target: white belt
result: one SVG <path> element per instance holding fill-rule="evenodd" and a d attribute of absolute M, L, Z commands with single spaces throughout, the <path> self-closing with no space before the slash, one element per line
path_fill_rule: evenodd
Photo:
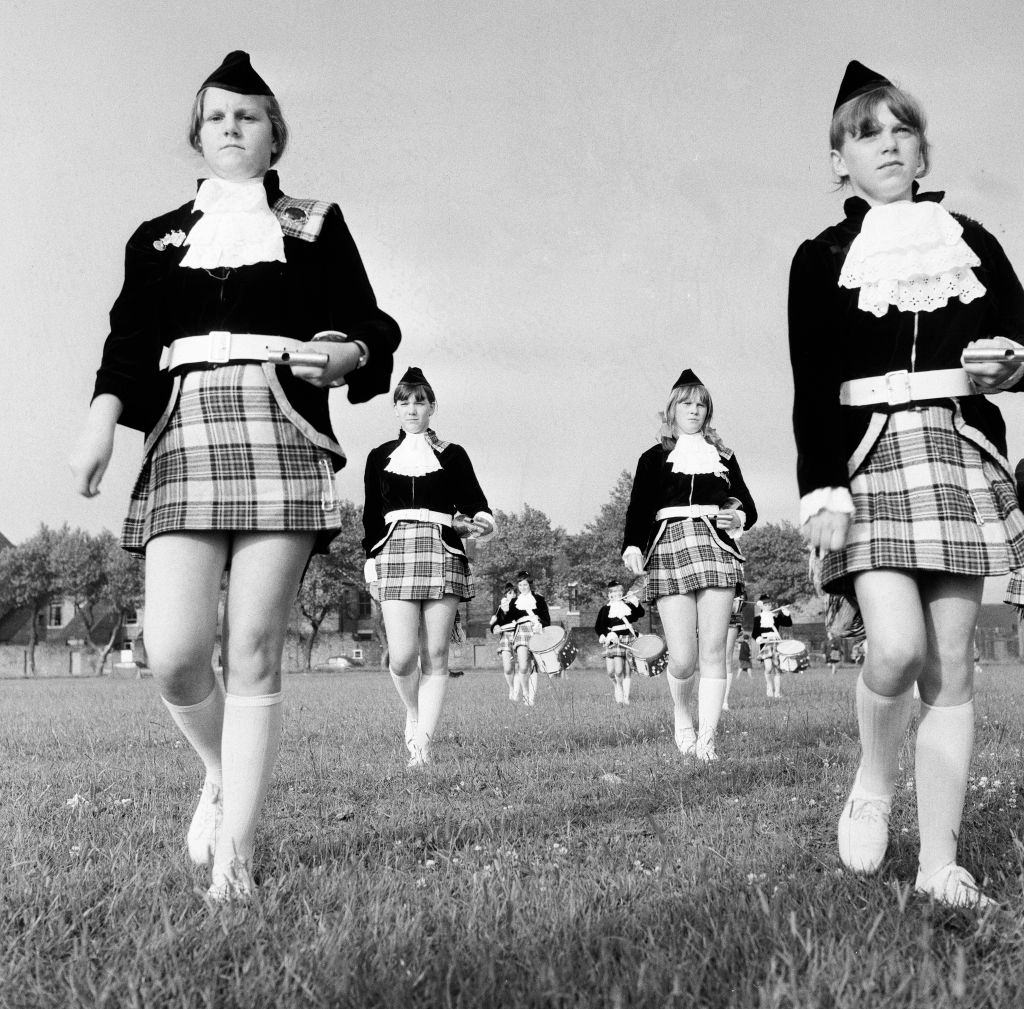
<path fill-rule="evenodd" d="M 251 361 L 264 362 L 268 360 L 270 353 L 284 351 L 293 352 L 301 350 L 305 345 L 300 341 L 280 336 L 222 331 L 213 331 L 208 334 L 179 338 L 163 351 L 159 368 L 171 371 L 190 364 L 203 363 L 221 364 L 233 361 Z"/>
<path fill-rule="evenodd" d="M 654 519 L 658 521 L 675 518 L 696 518 L 716 515 L 720 510 L 719 506 L 711 505 L 693 505 L 689 506 L 675 506 L 658 509 Z"/>
<path fill-rule="evenodd" d="M 919 372 L 893 371 L 883 375 L 846 381 L 840 387 L 840 404 L 846 406 L 865 406 L 885 404 L 892 406 L 904 405 L 912 402 L 973 395 L 978 394 L 978 389 L 974 386 L 965 370 L 961 368 L 954 368 Z"/>
<path fill-rule="evenodd" d="M 425 522 L 439 524 L 448 527 L 452 527 L 452 515 L 424 508 L 422 509 L 399 509 L 387 512 L 385 516 L 385 523 L 389 525 L 395 522 L 404 520 Z"/>

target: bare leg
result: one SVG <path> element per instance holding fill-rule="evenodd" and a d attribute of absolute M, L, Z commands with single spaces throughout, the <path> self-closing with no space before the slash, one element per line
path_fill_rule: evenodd
<path fill-rule="evenodd" d="M 420 678 L 418 694 L 418 720 L 413 742 L 412 764 L 429 763 L 431 746 L 434 739 L 448 682 L 448 664 L 450 635 L 459 601 L 458 597 L 451 595 L 438 600 L 424 601 L 422 613 L 424 632 L 420 660 L 422 674 Z"/>
<path fill-rule="evenodd" d="M 418 720 L 418 697 L 420 676 L 421 626 L 421 600 L 383 600 L 380 605 L 389 647 L 389 668 L 393 684 L 406 710 L 406 719 L 404 733 L 405 744 L 411 753 Z"/>

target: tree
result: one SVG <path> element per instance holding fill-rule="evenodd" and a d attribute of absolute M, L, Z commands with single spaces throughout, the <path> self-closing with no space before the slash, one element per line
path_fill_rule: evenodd
<path fill-rule="evenodd" d="M 102 670 L 108 654 L 122 636 L 128 617 L 142 605 L 144 594 L 144 563 L 141 557 L 124 550 L 115 536 L 105 529 L 98 537 L 100 550 L 106 574 L 106 583 L 101 592 L 101 599 L 115 616 L 115 622 L 108 639 L 98 660 L 98 668 Z"/>
<path fill-rule="evenodd" d="M 745 579 L 749 595 L 754 598 L 765 593 L 774 600 L 784 604 L 800 602 L 814 595 L 814 589 L 808 571 L 808 549 L 798 529 L 791 523 L 785 521 L 778 524 L 769 523 L 759 524 L 743 536 L 738 545 L 746 557 Z"/>
<path fill-rule="evenodd" d="M 579 583 L 579 602 L 602 599 L 606 584 L 613 579 L 621 579 L 627 586 L 633 577 L 621 561 L 623 530 L 633 482 L 631 474 L 623 469 L 608 499 L 597 515 L 580 533 L 568 538 L 567 552 L 572 578 Z"/>
<path fill-rule="evenodd" d="M 560 527 L 552 528 L 550 519 L 545 513 L 525 503 L 522 513 L 506 513 L 499 510 L 494 511 L 498 532 L 495 538 L 477 548 L 474 573 L 483 594 L 489 590 L 492 595 L 507 581 L 513 581 L 518 570 L 527 570 L 538 585 L 543 585 L 553 595 L 561 590 L 562 576 L 566 569 L 564 548 L 567 535 Z"/>
<path fill-rule="evenodd" d="M 304 668 L 311 669 L 313 648 L 322 624 L 331 611 L 341 606 L 347 588 L 362 586 L 363 579 L 362 523 L 360 511 L 350 502 L 343 500 L 340 504 L 342 524 L 340 533 L 332 540 L 329 554 L 314 556 L 311 560 L 298 594 L 297 607 L 311 628 L 304 648 Z"/>
<path fill-rule="evenodd" d="M 24 608 L 30 610 L 28 675 L 36 675 L 35 650 L 38 641 L 37 613 L 50 602 L 57 591 L 58 579 L 54 547 L 55 532 L 43 524 L 31 539 L 0 553 L 0 611 Z"/>

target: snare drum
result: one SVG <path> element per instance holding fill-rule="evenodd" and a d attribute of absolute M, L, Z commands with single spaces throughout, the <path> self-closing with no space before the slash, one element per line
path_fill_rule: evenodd
<path fill-rule="evenodd" d="M 551 626 L 534 633 L 529 642 L 529 648 L 539 669 L 551 676 L 557 676 L 574 661 L 578 651 L 563 627 Z"/>
<path fill-rule="evenodd" d="M 659 675 L 667 669 L 668 657 L 665 641 L 657 634 L 645 634 L 637 637 L 631 647 L 638 671 L 650 678 Z"/>
<path fill-rule="evenodd" d="M 807 648 L 804 643 L 796 640 L 785 640 L 777 642 L 778 664 L 782 671 L 792 673 L 797 672 L 808 667 L 809 663 Z"/>

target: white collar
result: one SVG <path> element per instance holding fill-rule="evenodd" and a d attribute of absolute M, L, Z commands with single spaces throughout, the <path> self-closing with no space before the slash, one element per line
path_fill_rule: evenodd
<path fill-rule="evenodd" d="M 620 598 L 613 601 L 609 602 L 609 616 L 617 618 L 628 618 L 631 611 L 630 605 L 626 602 L 624 598 Z"/>
<path fill-rule="evenodd" d="M 839 280 L 840 287 L 860 288 L 858 307 L 879 317 L 885 315 L 891 304 L 901 311 L 932 311 L 946 305 L 951 297 L 967 303 L 985 294 L 985 289 L 970 268 L 980 265 L 980 259 L 962 238 L 963 228 L 940 204 L 931 201 L 899 202 L 872 207 L 865 215 L 860 233 L 853 241 L 844 263 Z"/>
<path fill-rule="evenodd" d="M 668 455 L 668 459 L 671 463 L 673 472 L 692 474 L 705 473 L 719 474 L 727 472 L 727 468 L 721 458 L 716 448 L 707 441 L 701 433 L 690 434 L 686 433 L 678 433 L 675 446 Z"/>
<path fill-rule="evenodd" d="M 188 249 L 180 264 L 184 267 L 199 269 L 213 269 L 219 267 L 234 267 L 262 262 L 285 262 L 283 235 L 280 223 L 269 207 L 263 180 L 259 178 L 238 182 L 213 177 L 203 180 L 192 207 L 203 215 L 192 228 L 184 242 Z"/>
<path fill-rule="evenodd" d="M 516 599 L 516 605 L 518 609 L 525 612 L 534 611 L 537 605 L 536 600 L 532 592 L 526 592 L 518 595 Z"/>
<path fill-rule="evenodd" d="M 398 446 L 390 455 L 385 471 L 408 476 L 420 476 L 443 469 L 427 438 L 427 431 L 415 434 L 406 433 Z"/>

